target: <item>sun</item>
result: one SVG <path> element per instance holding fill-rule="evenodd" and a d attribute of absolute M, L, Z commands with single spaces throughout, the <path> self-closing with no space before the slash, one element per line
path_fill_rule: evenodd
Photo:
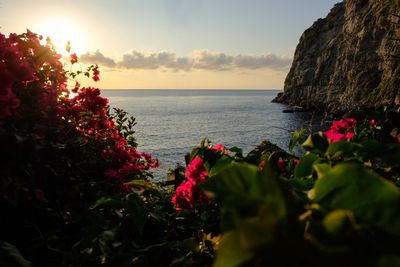
<path fill-rule="evenodd" d="M 70 53 L 76 53 L 78 56 L 87 52 L 86 44 L 87 42 L 85 36 L 81 31 L 82 26 L 76 24 L 74 21 L 67 18 L 59 17 L 54 18 L 50 18 L 38 25 L 37 33 L 41 35 L 46 39 L 48 36 L 52 41 L 55 46 L 57 52 L 63 55 L 69 54 L 65 48 L 67 43 L 70 42 L 71 49 Z"/>

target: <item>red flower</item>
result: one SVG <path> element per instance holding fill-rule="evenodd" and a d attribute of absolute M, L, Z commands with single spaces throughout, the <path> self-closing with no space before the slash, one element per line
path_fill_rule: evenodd
<path fill-rule="evenodd" d="M 70 60 L 71 64 L 77 63 L 78 62 L 78 58 L 76 54 L 77 53 L 74 53 L 70 55 Z"/>
<path fill-rule="evenodd" d="M 283 171 L 284 165 L 284 161 L 281 159 L 279 159 L 277 163 L 278 167 L 281 171 Z"/>
<path fill-rule="evenodd" d="M 370 126 L 375 126 L 376 123 L 374 119 L 371 119 L 369 122 Z"/>
<path fill-rule="evenodd" d="M 194 158 L 187 168 L 185 173 L 187 178 L 190 180 L 191 179 L 197 181 L 195 182 L 200 182 L 205 181 L 208 174 L 205 168 L 203 163 L 199 157 Z"/>
<path fill-rule="evenodd" d="M 189 165 L 186 170 L 187 181 L 185 181 L 177 188 L 175 193 L 172 198 L 172 201 L 175 206 L 176 210 L 179 211 L 186 209 L 195 209 L 198 204 L 208 203 L 210 199 L 206 196 L 202 189 L 199 186 L 200 183 L 205 181 L 208 174 L 205 168 L 203 163 L 199 157 L 195 157 Z"/>
<path fill-rule="evenodd" d="M 93 80 L 97 82 L 98 81 L 100 80 L 99 77 L 100 72 L 97 67 L 93 69 Z"/>
<path fill-rule="evenodd" d="M 213 146 L 212 149 L 215 150 L 224 151 L 224 145 L 222 144 L 217 144 Z"/>
<path fill-rule="evenodd" d="M 352 118 L 345 118 L 339 121 L 333 121 L 331 128 L 325 132 L 324 133 L 330 143 L 341 141 L 349 141 L 354 135 L 355 137 L 354 129 L 356 124 L 356 120 Z"/>
<path fill-rule="evenodd" d="M 261 171 L 263 171 L 265 164 L 265 160 L 263 160 L 260 162 L 259 169 Z"/>

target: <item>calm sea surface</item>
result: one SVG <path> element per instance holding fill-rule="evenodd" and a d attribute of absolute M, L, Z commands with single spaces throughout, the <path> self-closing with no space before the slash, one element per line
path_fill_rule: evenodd
<path fill-rule="evenodd" d="M 156 177 L 160 179 L 164 178 L 166 171 L 169 167 L 174 168 L 178 162 L 184 164 L 184 156 L 204 138 L 208 138 L 214 143 L 222 143 L 229 147 L 234 146 L 240 147 L 246 153 L 264 140 L 268 140 L 286 149 L 291 135 L 290 131 L 300 129 L 308 118 L 308 113 L 282 113 L 287 106 L 270 102 L 281 91 L 275 90 L 103 90 L 102 95 L 109 98 L 111 107 L 120 107 L 136 118 L 137 123 L 135 127 L 137 140 L 139 144 L 138 150 L 152 153 L 161 163 L 160 169 L 156 171 Z"/>

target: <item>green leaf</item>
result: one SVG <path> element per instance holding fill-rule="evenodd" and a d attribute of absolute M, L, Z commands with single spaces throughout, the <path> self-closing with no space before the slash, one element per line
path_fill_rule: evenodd
<path fill-rule="evenodd" d="M 155 185 L 145 180 L 141 179 L 135 179 L 125 183 L 126 184 L 127 184 L 138 187 L 143 187 L 149 189 L 154 189 L 155 187 Z"/>
<path fill-rule="evenodd" d="M 380 267 L 400 267 L 400 257 L 396 255 L 386 255 L 388 256 L 383 256 L 380 258 L 377 266 Z"/>
<path fill-rule="evenodd" d="M 358 144 L 350 142 L 344 141 L 338 141 L 340 142 L 331 143 L 328 148 L 325 154 L 325 155 L 331 159 L 336 159 L 346 157 L 353 157 L 354 155 L 361 146 Z"/>
<path fill-rule="evenodd" d="M 384 144 L 380 142 L 373 140 L 363 140 L 361 143 L 362 147 L 359 153 L 365 158 L 369 159 L 374 158 L 379 159 L 389 164 L 400 164 L 400 145 L 398 144 Z"/>
<path fill-rule="evenodd" d="M 141 233 L 147 220 L 148 213 L 145 204 L 141 198 L 136 194 L 132 193 L 127 196 L 126 203 L 126 209 L 128 213 L 127 217 L 133 222 L 139 232 Z"/>
<path fill-rule="evenodd" d="M 228 208 L 237 208 L 242 207 L 244 212 L 247 212 L 251 210 L 256 211 L 258 206 L 257 203 L 262 203 L 265 196 L 265 186 L 261 184 L 261 182 L 257 174 L 258 170 L 256 166 L 245 163 L 240 163 L 234 162 L 222 172 L 220 172 L 212 177 L 204 184 L 202 186 L 206 191 L 210 191 L 215 195 L 216 201 Z"/>
<path fill-rule="evenodd" d="M 253 253 L 243 248 L 242 243 L 240 237 L 238 233 L 233 231 L 231 231 L 223 234 L 217 251 L 217 255 L 213 265 L 215 267 L 232 267 L 239 266 L 253 257 Z"/>
<path fill-rule="evenodd" d="M 330 165 L 326 163 L 322 163 L 316 164 L 314 162 L 313 168 L 316 173 L 318 178 L 322 177 L 331 170 L 331 166 Z"/>
<path fill-rule="evenodd" d="M 255 249 L 264 244 L 271 242 L 276 234 L 276 230 L 278 226 L 286 217 L 286 204 L 281 191 L 276 173 L 274 172 L 270 163 L 265 164 L 263 172 L 260 172 L 256 166 L 241 162 L 233 162 L 230 166 L 209 179 L 207 183 L 203 185 L 204 188 L 214 193 L 217 201 L 221 204 L 221 209 L 225 212 L 230 212 L 231 216 L 226 217 L 222 216 L 222 218 L 226 218 L 231 222 L 233 218 L 234 224 L 231 228 L 236 228 L 243 243 L 242 246 L 247 249 Z M 223 225 L 228 223 L 222 220 Z"/>
<path fill-rule="evenodd" d="M 235 146 L 235 147 L 228 148 L 228 150 L 234 153 L 238 156 L 242 156 L 243 155 L 243 151 L 242 149 Z"/>
<path fill-rule="evenodd" d="M 304 128 L 298 131 L 294 131 L 292 139 L 289 142 L 289 146 L 288 144 L 289 151 L 293 151 L 294 147 L 299 143 L 302 141 L 303 137 L 307 130 Z"/>
<path fill-rule="evenodd" d="M 313 170 L 313 166 L 314 162 L 318 159 L 318 156 L 312 153 L 309 153 L 301 158 L 299 162 L 296 166 L 294 172 L 294 177 L 297 178 L 301 178 L 306 177 L 312 175 Z"/>
<path fill-rule="evenodd" d="M 121 205 L 121 201 L 120 199 L 116 197 L 112 197 L 108 196 L 109 197 L 103 197 L 96 201 L 96 203 L 90 207 L 91 209 L 102 208 L 119 208 Z"/>
<path fill-rule="evenodd" d="M 214 175 L 228 167 L 232 162 L 232 159 L 228 156 L 224 155 L 219 159 L 218 159 L 214 165 L 211 168 L 208 173 L 209 177 L 213 176 Z"/>
<path fill-rule="evenodd" d="M 320 204 L 323 208 L 330 210 L 337 209 L 344 209 L 351 210 L 357 218 L 364 222 L 396 235 L 400 235 L 400 191 L 394 184 L 380 177 L 376 174 L 366 169 L 361 165 L 355 164 L 343 163 L 337 165 L 323 175 L 315 184 L 315 201 Z"/>
<path fill-rule="evenodd" d="M 250 250 L 254 250 L 260 247 L 269 243 L 273 242 L 277 233 L 278 226 L 286 216 L 286 210 L 285 205 L 281 198 L 277 198 L 276 196 L 269 196 L 263 204 L 259 208 L 257 216 L 246 218 L 235 218 L 236 227 L 242 241 L 243 248 Z"/>
<path fill-rule="evenodd" d="M 302 191 L 307 191 L 313 188 L 314 184 L 314 179 L 313 181 L 312 177 L 304 177 L 302 178 L 294 178 L 290 180 L 289 179 L 289 183 L 295 190 Z"/>
<path fill-rule="evenodd" d="M 3 241 L 0 241 L 0 266 L 19 267 L 30 267 L 32 266 L 30 262 L 25 259 L 21 254 L 19 250 L 14 246 L 10 244 Z"/>
<path fill-rule="evenodd" d="M 203 150 L 204 149 L 197 147 L 193 149 L 190 154 L 189 159 L 190 162 L 196 157 L 201 155 L 203 151 Z"/>
<path fill-rule="evenodd" d="M 348 224 L 349 223 L 349 219 L 352 215 L 352 212 L 348 210 L 338 209 L 334 210 L 325 216 L 323 220 L 323 224 L 325 228 L 328 233 L 333 235 L 337 235 L 343 232 Z"/>
<path fill-rule="evenodd" d="M 319 155 L 324 155 L 327 148 L 328 148 L 329 144 L 326 138 L 321 131 L 320 133 L 315 133 L 309 136 L 306 140 L 302 145 L 302 147 L 308 151 L 312 152 Z"/>

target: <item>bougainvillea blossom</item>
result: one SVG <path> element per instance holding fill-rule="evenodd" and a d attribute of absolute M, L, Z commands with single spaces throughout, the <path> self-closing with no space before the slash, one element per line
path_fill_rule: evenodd
<path fill-rule="evenodd" d="M 344 119 L 337 121 L 333 121 L 331 128 L 324 132 L 325 136 L 327 137 L 329 142 L 332 143 L 340 141 L 348 141 L 355 135 L 354 130 L 355 127 L 357 122 L 354 118 L 344 118 Z"/>

